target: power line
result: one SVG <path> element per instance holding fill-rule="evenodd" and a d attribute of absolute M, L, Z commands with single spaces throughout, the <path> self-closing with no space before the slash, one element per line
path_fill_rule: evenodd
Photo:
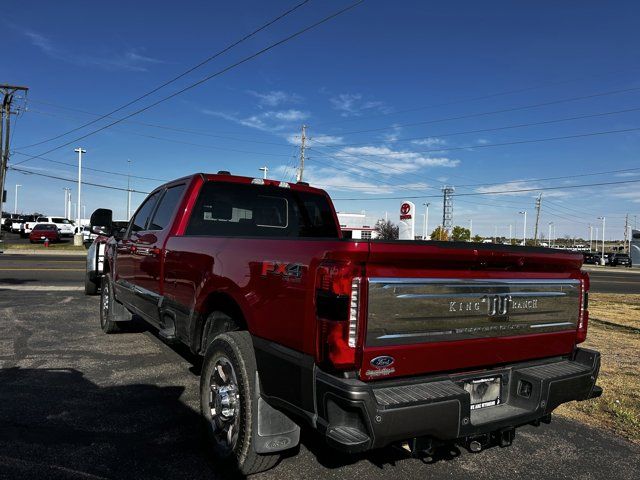
<path fill-rule="evenodd" d="M 482 95 L 463 99 L 459 99 L 441 103 L 437 103 L 423 106 L 404 109 L 386 113 L 382 112 L 375 115 L 364 116 L 358 116 L 354 118 L 349 118 L 336 121 L 319 123 L 313 126 L 332 125 L 356 121 L 360 122 L 365 119 L 389 116 L 431 108 L 435 108 L 463 103 L 471 102 L 510 95 L 538 89 L 549 86 L 553 86 L 576 82 L 588 78 L 597 78 L 614 74 L 625 73 L 628 71 L 622 71 L 608 72 L 607 74 L 591 75 L 553 82 L 546 82 L 533 86 Z M 379 108 L 379 104 L 361 108 L 359 111 Z"/>
<path fill-rule="evenodd" d="M 341 9 L 306 27 L 273 43 L 246 57 L 210 75 L 150 104 L 106 125 L 86 134 L 51 149 L 41 154 L 44 155 L 65 147 L 74 144 L 83 139 L 93 135 L 147 110 L 198 86 L 235 68 L 277 47 L 343 14 L 364 2 L 364 0 L 359 0 L 346 7 Z M 28 159 L 18 163 L 25 163 Z"/>
<path fill-rule="evenodd" d="M 264 30 L 295 11 L 311 0 L 304 0 L 298 4 L 236 41 L 228 45 L 202 61 L 167 81 L 121 106 L 89 122 L 63 133 L 27 146 L 21 148 L 27 148 L 43 144 L 60 138 L 94 124 L 106 118 L 147 97 L 180 79 L 215 59 Z"/>
<path fill-rule="evenodd" d="M 504 190 L 497 192 L 476 192 L 455 194 L 454 197 L 465 196 L 498 195 L 513 193 L 534 192 L 550 190 L 561 190 L 597 186 L 616 185 L 621 184 L 640 183 L 640 179 L 636 180 L 632 180 L 594 183 L 589 184 L 571 185 L 547 187 L 520 189 Z M 353 201 L 390 200 L 410 199 L 431 198 L 439 198 L 439 195 L 422 195 L 420 196 L 385 197 L 367 198 L 337 198 L 333 200 Z"/>
<path fill-rule="evenodd" d="M 120 176 L 124 177 L 128 177 L 140 179 L 144 180 L 164 182 L 168 181 L 170 179 L 164 179 L 149 177 L 134 175 L 129 175 L 128 173 L 112 171 L 83 166 L 83 169 L 96 172 Z M 46 161 L 52 163 L 74 167 L 74 168 L 78 166 L 74 164 L 33 155 L 15 151 L 14 154 L 35 158 Z"/>
<path fill-rule="evenodd" d="M 640 130 L 640 127 L 633 128 L 592 132 L 580 134 L 534 139 L 496 143 L 477 144 L 464 146 L 425 150 L 421 151 L 401 152 L 399 153 L 420 154 L 438 152 L 445 152 L 459 150 L 464 150 L 505 146 L 552 141 L 598 136 L 621 133 L 626 133 Z M 379 157 L 390 156 L 397 156 L 399 152 L 382 153 L 374 154 L 360 153 L 358 155 Z"/>
<path fill-rule="evenodd" d="M 53 175 L 36 172 L 22 168 L 13 166 L 9 166 L 8 169 L 27 175 L 34 175 L 69 182 L 76 182 L 78 179 L 72 179 Z M 137 193 L 148 195 L 150 192 L 136 190 L 95 183 L 83 181 L 83 185 L 88 185 L 96 187 L 128 192 L 129 191 Z"/>
<path fill-rule="evenodd" d="M 627 172 L 640 170 L 640 166 L 639 168 L 634 168 L 614 170 L 597 172 L 581 174 L 575 174 L 571 175 L 541 178 L 526 179 L 506 180 L 504 182 L 496 183 L 482 183 L 461 185 L 457 185 L 457 188 L 470 187 L 485 186 L 500 185 L 506 183 L 525 182 L 546 181 L 551 180 L 566 179 L 590 176 L 595 176 L 607 174 Z"/>
<path fill-rule="evenodd" d="M 536 122 L 514 124 L 496 127 L 479 129 L 446 133 L 439 134 L 435 133 L 431 135 L 415 137 L 400 138 L 394 139 L 394 143 L 399 142 L 408 141 L 423 140 L 436 137 L 437 138 L 461 135 L 483 133 L 512 129 L 523 128 L 534 126 L 538 126 L 571 121 L 592 118 L 615 115 L 633 112 L 640 111 L 640 107 L 633 108 L 575 116 Z M 371 142 L 354 143 L 342 144 L 336 146 L 341 148 L 354 146 L 371 145 Z M 334 147 L 330 145 L 325 145 L 328 147 Z"/>
<path fill-rule="evenodd" d="M 281 146 L 290 146 L 290 143 L 262 141 L 235 137 L 189 129 L 182 128 L 171 126 L 130 120 L 121 123 L 139 125 L 163 130 L 194 135 L 216 138 L 241 142 Z M 103 115 L 98 113 L 63 106 L 52 103 L 30 99 L 30 103 L 39 103 L 57 108 L 81 113 L 86 115 L 99 116 Z M 77 116 L 67 116 L 56 113 L 43 111 L 39 110 L 29 109 L 29 112 L 37 114 L 69 119 L 77 119 Z M 17 147 L 18 151 L 34 145 L 26 145 L 28 146 Z M 117 117 L 109 116 L 105 118 L 115 118 Z"/>
<path fill-rule="evenodd" d="M 553 105 L 612 95 L 631 92 L 640 90 L 640 87 L 632 87 L 634 88 L 621 89 L 581 96 L 572 97 L 568 98 L 521 106 L 463 115 L 403 124 L 396 124 L 391 126 L 360 130 L 342 132 L 341 135 L 351 135 L 381 131 L 397 128 L 401 128 L 422 125 L 451 121 L 505 113 Z"/>

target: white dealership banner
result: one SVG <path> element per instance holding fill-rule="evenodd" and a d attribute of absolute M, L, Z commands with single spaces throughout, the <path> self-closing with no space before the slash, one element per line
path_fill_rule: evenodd
<path fill-rule="evenodd" d="M 400 240 L 415 240 L 415 203 L 408 201 L 403 201 L 400 206 L 399 237 Z"/>

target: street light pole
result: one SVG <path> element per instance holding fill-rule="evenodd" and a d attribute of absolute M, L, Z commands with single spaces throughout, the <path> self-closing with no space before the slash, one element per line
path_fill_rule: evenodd
<path fill-rule="evenodd" d="M 425 206 L 425 214 L 424 233 L 424 239 L 427 240 L 428 232 L 428 223 L 429 209 L 430 203 L 423 203 L 423 206 Z"/>
<path fill-rule="evenodd" d="M 267 175 L 269 168 L 266 166 L 264 166 L 259 168 L 260 169 L 258 170 L 263 172 L 263 179 L 267 179 Z"/>
<path fill-rule="evenodd" d="M 551 239 L 553 222 L 548 222 L 548 226 L 549 230 L 548 235 L 548 239 L 549 247 L 553 247 L 552 241 Z"/>
<path fill-rule="evenodd" d="M 64 188 L 63 188 L 65 196 L 64 201 L 64 218 L 69 219 L 69 217 L 71 217 L 70 203 L 71 189 L 67 187 L 66 187 Z"/>
<path fill-rule="evenodd" d="M 23 185 L 17 184 L 15 186 L 15 190 L 14 209 L 14 214 L 17 214 L 18 212 L 18 188 L 22 186 Z"/>
<path fill-rule="evenodd" d="M 590 239 L 590 252 L 592 251 L 593 237 L 593 227 L 590 223 L 589 225 Z"/>
<path fill-rule="evenodd" d="M 472 240 L 473 234 L 473 224 L 472 219 L 469 219 L 469 229 L 470 233 L 469 242 L 473 241 Z"/>
<path fill-rule="evenodd" d="M 523 246 L 526 246 L 526 231 L 527 215 L 527 211 L 520 211 L 519 214 L 523 214 L 524 215 L 523 234 Z"/>
<path fill-rule="evenodd" d="M 601 264 L 604 265 L 605 251 L 605 226 L 606 218 L 607 217 L 603 216 L 602 217 L 598 217 L 598 219 L 602 220 L 602 255 Z"/>
<path fill-rule="evenodd" d="M 82 182 L 81 178 L 82 164 L 82 154 L 87 151 L 78 146 L 74 151 L 78 153 L 78 190 L 77 213 L 77 227 L 80 227 L 81 223 L 81 186 Z M 82 245 L 82 234 L 80 233 L 75 236 L 79 238 L 74 241 L 74 244 Z"/>

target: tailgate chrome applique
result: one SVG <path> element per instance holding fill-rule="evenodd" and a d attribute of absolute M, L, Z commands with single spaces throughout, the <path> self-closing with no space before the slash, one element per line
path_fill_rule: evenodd
<path fill-rule="evenodd" d="M 577 326 L 580 284 L 579 280 L 470 279 L 369 278 L 367 346 L 379 346 L 457 340 L 569 330 Z"/>

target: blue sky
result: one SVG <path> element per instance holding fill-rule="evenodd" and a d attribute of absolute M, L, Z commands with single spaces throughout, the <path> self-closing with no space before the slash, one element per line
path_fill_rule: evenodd
<path fill-rule="evenodd" d="M 396 221 L 401 197 L 416 197 L 415 204 L 431 203 L 430 227 L 441 217 L 440 187 L 445 184 L 456 186 L 456 193 L 489 193 L 504 190 L 564 187 L 543 192 L 542 231 L 553 221 L 558 235 L 589 236 L 588 224 L 599 225 L 598 216 L 607 216 L 607 238 L 622 238 L 625 213 L 640 215 L 640 183 L 569 189 L 576 184 L 640 180 L 640 130 L 532 143 L 514 142 L 640 128 L 639 2 L 417 2 L 368 1 L 343 15 L 223 75 L 113 127 L 82 140 L 87 167 L 125 173 L 131 159 L 131 174 L 158 180 L 132 179 L 132 188 L 148 192 L 160 182 L 197 171 L 229 170 L 241 175 L 260 176 L 259 166 L 268 165 L 271 178 L 293 179 L 301 125 L 308 124 L 309 147 L 304 179 L 329 191 L 339 211 L 365 212 L 373 219 L 386 215 Z M 78 137 L 106 121 L 45 144 L 24 148 L 88 122 L 175 76 L 294 5 L 296 1 L 181 2 L 179 8 L 168 2 L 6 1 L 2 32 L 4 46 L 1 81 L 30 86 L 25 111 L 18 117 L 12 143 L 14 164 Z M 523 210 L 528 210 L 528 236 L 532 236 L 535 191 L 505 195 L 459 196 L 454 201 L 454 224 L 466 225 L 473 219 L 474 233 L 508 235 L 509 225 L 521 236 Z M 344 1 L 311 1 L 272 27 L 139 104 L 143 106 L 224 67 L 349 4 Z M 19 210 L 62 214 L 64 186 L 72 187 L 75 202 L 76 184 L 10 171 L 7 208 L 13 209 L 14 184 L 20 183 Z M 33 158 L 18 167 L 38 173 L 76 179 L 74 144 L 43 156 L 70 166 Z M 86 185 L 82 194 L 87 213 L 100 206 L 113 207 L 116 217 L 125 217 L 126 193 Z M 88 182 L 126 188 L 126 176 L 83 171 Z M 614 171 L 618 172 L 550 180 L 541 179 Z M 134 110 L 135 106 L 115 114 L 115 119 Z M 133 194 L 135 206 L 145 195 Z"/>

